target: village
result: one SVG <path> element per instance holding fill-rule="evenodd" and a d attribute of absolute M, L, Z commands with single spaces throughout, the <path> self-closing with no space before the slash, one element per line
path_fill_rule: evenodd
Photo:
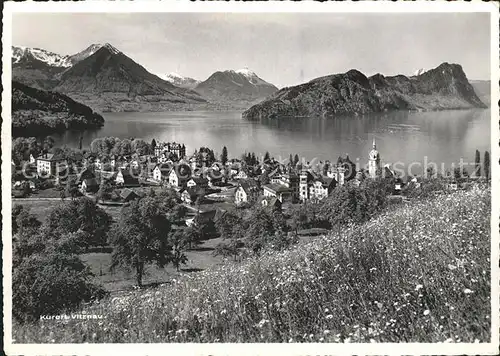
<path fill-rule="evenodd" d="M 327 197 L 337 185 L 352 184 L 359 185 L 362 180 L 379 176 L 394 177 L 394 173 L 386 166 L 383 173 L 380 165 L 380 155 L 373 140 L 373 148 L 369 153 L 368 172 L 358 169 L 348 156 L 338 158 L 336 163 L 319 161 L 315 164 L 300 162 L 297 155 L 282 163 L 268 154 L 259 161 L 254 154 L 243 155 L 242 159 L 227 158 L 227 150 L 218 160 L 211 149 L 202 147 L 188 157 L 185 144 L 173 142 L 164 143 L 153 141 L 149 149 L 150 154 L 111 155 L 101 155 L 91 152 L 72 151 L 68 154 L 56 148 L 36 156 L 32 153 L 22 167 L 21 173 L 13 162 L 13 169 L 19 172 L 13 176 L 13 198 L 63 198 L 84 195 L 103 205 L 122 205 L 141 197 L 147 189 L 170 188 L 176 192 L 180 201 L 190 209 L 191 216 L 197 213 L 214 216 L 218 209 L 222 212 L 240 207 L 250 206 L 256 203 L 276 209 L 286 209 L 291 205 L 312 201 L 319 201 Z M 404 184 L 402 179 L 395 177 L 394 194 L 398 196 Z M 414 183 L 418 184 L 417 179 L 413 178 Z"/>
<path fill-rule="evenodd" d="M 267 154 L 260 160 L 253 154 L 244 154 L 241 159 L 227 157 L 227 149 L 223 147 L 223 154 L 218 159 L 210 148 L 202 147 L 188 157 L 185 144 L 173 142 L 157 142 L 153 140 L 148 150 L 150 154 L 106 155 L 78 150 L 65 151 L 55 148 L 35 156 L 32 152 L 22 166 L 13 164 L 13 197 L 22 200 L 22 198 L 43 199 L 74 198 L 82 195 L 95 199 L 98 204 L 106 206 L 121 206 L 144 195 L 147 190 L 169 188 L 175 191 L 180 202 L 189 209 L 187 224 L 191 223 L 194 215 L 210 220 L 224 212 L 257 204 L 274 209 L 287 210 L 292 206 L 312 201 L 317 202 L 329 196 L 336 186 L 347 184 L 359 185 L 364 179 L 372 179 L 382 176 L 393 180 L 393 197 L 401 198 L 401 191 L 407 184 L 420 185 L 421 177 L 408 177 L 405 182 L 387 165 L 381 168 L 381 158 L 374 139 L 372 149 L 368 154 L 368 170 L 357 167 L 348 156 L 344 157 L 339 156 L 336 162 L 320 161 L 314 164 L 299 161 L 298 155 L 284 161 L 279 161 Z M 450 179 L 450 189 L 459 189 L 459 183 L 454 179 Z"/>

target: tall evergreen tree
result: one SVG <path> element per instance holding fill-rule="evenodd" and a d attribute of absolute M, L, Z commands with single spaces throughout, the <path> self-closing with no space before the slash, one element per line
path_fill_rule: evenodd
<path fill-rule="evenodd" d="M 157 145 L 156 140 L 153 138 L 151 142 L 151 148 L 153 152 Z"/>
<path fill-rule="evenodd" d="M 266 162 L 270 161 L 270 154 L 267 150 L 264 157 L 264 162 Z"/>
<path fill-rule="evenodd" d="M 221 158 L 221 162 L 224 166 L 227 163 L 228 159 L 228 153 L 227 148 L 225 145 L 222 150 Z"/>
<path fill-rule="evenodd" d="M 258 164 L 258 161 L 254 152 L 252 152 L 251 157 L 251 165 L 255 165 Z"/>
<path fill-rule="evenodd" d="M 490 179 L 490 155 L 488 151 L 485 151 L 484 156 L 484 175 L 488 181 L 489 177 Z"/>
<path fill-rule="evenodd" d="M 481 169 L 480 158 L 480 154 L 479 150 L 476 150 L 475 155 L 475 176 L 477 177 L 481 176 Z"/>
<path fill-rule="evenodd" d="M 298 154 L 295 154 L 294 161 L 294 165 L 296 166 L 299 162 L 299 158 Z"/>

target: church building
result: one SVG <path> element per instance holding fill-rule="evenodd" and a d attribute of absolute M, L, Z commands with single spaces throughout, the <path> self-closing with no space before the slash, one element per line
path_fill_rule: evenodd
<path fill-rule="evenodd" d="M 370 179 L 371 178 L 377 178 L 378 175 L 380 171 L 380 155 L 376 148 L 376 147 L 375 137 L 373 140 L 373 147 L 369 154 L 368 171 Z"/>

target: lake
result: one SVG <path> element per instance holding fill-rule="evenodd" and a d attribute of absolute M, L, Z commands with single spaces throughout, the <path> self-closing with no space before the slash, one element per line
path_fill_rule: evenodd
<path fill-rule="evenodd" d="M 154 138 L 158 141 L 174 141 L 186 144 L 188 154 L 202 146 L 210 147 L 219 155 L 223 146 L 227 146 L 230 157 L 238 157 L 244 152 L 254 152 L 258 155 L 262 155 L 267 151 L 276 158 L 288 159 L 290 153 L 297 154 L 307 160 L 337 160 L 337 156 L 348 154 L 352 161 L 365 165 L 375 137 L 383 164 L 401 162 L 407 165 L 414 162 L 434 162 L 447 167 L 463 158 L 465 162 L 474 162 L 475 150 L 479 149 L 483 159 L 483 152 L 490 149 L 490 120 L 491 110 L 479 110 L 427 112 L 394 112 L 354 117 L 341 117 L 333 119 L 309 118 L 292 119 L 286 118 L 253 122 L 242 120 L 240 111 L 222 112 L 164 112 L 142 113 L 104 113 L 105 125 L 102 129 L 83 132 L 83 146 L 87 148 L 94 138 L 108 136 L 123 138 L 141 138 L 148 142 Z M 67 132 L 58 136 L 54 136 L 57 145 L 78 146 L 80 132 Z M 412 172 L 419 173 L 419 168 L 415 165 Z"/>

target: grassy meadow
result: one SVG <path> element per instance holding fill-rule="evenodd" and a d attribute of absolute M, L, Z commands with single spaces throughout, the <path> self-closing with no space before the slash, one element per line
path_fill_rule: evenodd
<path fill-rule="evenodd" d="M 40 320 L 31 324 L 13 323 L 13 338 L 16 343 L 199 342 L 487 342 L 490 337 L 490 189 L 473 189 L 393 207 L 367 223 L 303 243 L 283 252 L 270 252 L 243 262 L 218 265 L 198 273 L 186 273 L 159 287 L 113 294 L 105 299 L 82 307 L 78 312 L 105 315 L 103 320 Z"/>

